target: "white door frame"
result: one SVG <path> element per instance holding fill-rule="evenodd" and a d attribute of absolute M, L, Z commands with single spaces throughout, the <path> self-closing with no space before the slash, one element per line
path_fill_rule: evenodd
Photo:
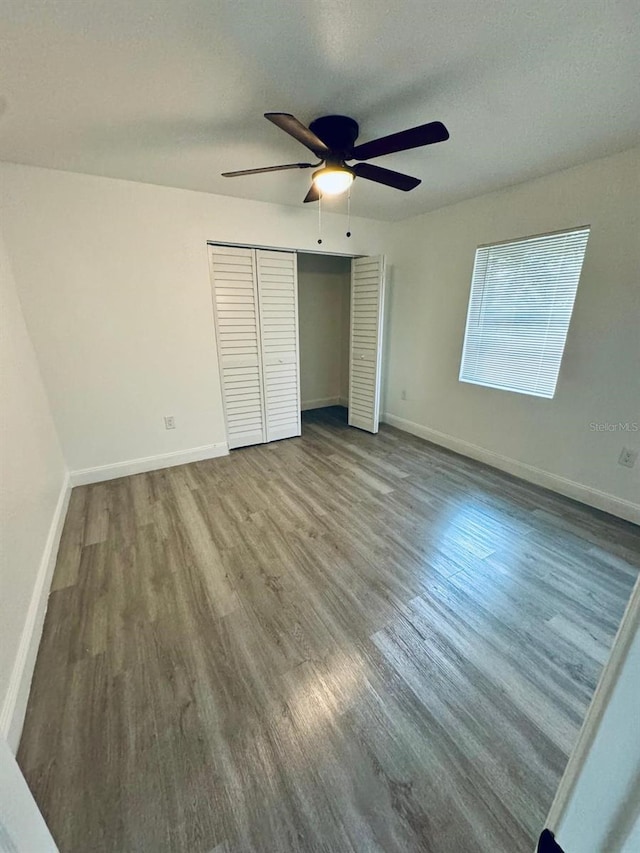
<path fill-rule="evenodd" d="M 554 832 L 560 845 L 569 853 L 601 853 L 631 853 L 633 841 L 640 823 L 640 576 L 635 585 L 576 742 L 569 759 L 547 818 L 546 826 Z"/>
<path fill-rule="evenodd" d="M 0 824 L 0 853 L 58 853 L 58 849 L 50 833 L 9 746 L 4 737 L 0 737 Z"/>

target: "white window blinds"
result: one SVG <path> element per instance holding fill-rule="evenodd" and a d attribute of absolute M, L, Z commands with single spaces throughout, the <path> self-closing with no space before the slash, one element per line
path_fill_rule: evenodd
<path fill-rule="evenodd" d="M 478 248 L 476 252 L 460 373 L 460 381 L 549 398 L 554 396 L 560 366 L 589 234 L 589 226 L 579 229 Z"/>

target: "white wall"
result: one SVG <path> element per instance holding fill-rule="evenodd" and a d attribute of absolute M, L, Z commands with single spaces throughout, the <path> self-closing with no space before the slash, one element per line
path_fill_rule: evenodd
<path fill-rule="evenodd" d="M 563 849 L 583 853 L 631 853 L 638 850 L 637 841 L 640 837 L 640 580 L 634 590 L 610 656 L 587 714 L 577 743 L 566 769 L 548 819 Z"/>
<path fill-rule="evenodd" d="M 298 257 L 298 308 L 299 318 L 301 399 L 303 408 L 310 408 L 326 404 L 348 395 L 348 352 L 349 328 L 350 260 L 346 258 L 300 253 Z M 343 361 L 346 353 L 347 394 L 343 394 L 345 367 Z"/>
<path fill-rule="evenodd" d="M 640 522 L 640 462 L 631 470 L 616 464 L 623 445 L 640 450 L 640 433 L 593 432 L 590 423 L 640 422 L 640 148 L 402 222 L 398 230 L 388 318 L 390 326 L 385 402 L 388 419 L 445 445 Z M 591 233 L 555 398 L 551 401 L 457 382 L 474 255 L 477 245 L 590 223 Z"/>
<path fill-rule="evenodd" d="M 50 579 L 67 498 L 66 470 L 33 349 L 27 333 L 10 266 L 4 247 L 0 241 L 0 422 L 2 434 L 0 441 L 0 598 L 2 614 L 0 621 L 0 729 L 13 749 L 17 749 L 46 603 Z"/>
<path fill-rule="evenodd" d="M 306 207 L 287 207 L 155 186 L 7 164 L 0 165 L 7 248 L 12 261 L 27 324 L 37 352 L 67 462 L 71 471 L 204 448 L 224 442 L 225 438 L 214 337 L 206 245 L 207 240 L 317 250 L 317 212 Z M 353 238 L 346 239 L 347 218 L 329 213 L 323 216 L 323 250 L 330 253 L 384 253 L 388 227 L 383 223 L 364 220 L 352 221 Z M 176 431 L 164 430 L 163 415 L 175 415 Z"/>

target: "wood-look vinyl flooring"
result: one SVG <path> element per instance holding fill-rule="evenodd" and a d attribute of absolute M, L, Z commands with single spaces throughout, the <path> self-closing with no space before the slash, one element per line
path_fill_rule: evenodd
<path fill-rule="evenodd" d="M 305 413 L 301 438 L 235 451 L 227 457 L 74 489 L 63 535 L 18 760 L 62 853 L 165 853 L 234 853 L 296 851 L 403 853 L 531 853 L 640 567 L 640 530 L 386 426 L 375 436 L 346 427 L 343 409 Z"/>

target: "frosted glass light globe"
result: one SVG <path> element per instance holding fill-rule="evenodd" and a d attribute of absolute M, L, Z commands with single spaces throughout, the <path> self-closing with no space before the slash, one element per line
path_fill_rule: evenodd
<path fill-rule="evenodd" d="M 313 174 L 313 182 L 319 191 L 324 195 L 337 195 L 346 191 L 351 185 L 354 179 L 354 175 L 350 171 L 345 168 L 333 167 L 326 167 L 319 170 Z"/>

